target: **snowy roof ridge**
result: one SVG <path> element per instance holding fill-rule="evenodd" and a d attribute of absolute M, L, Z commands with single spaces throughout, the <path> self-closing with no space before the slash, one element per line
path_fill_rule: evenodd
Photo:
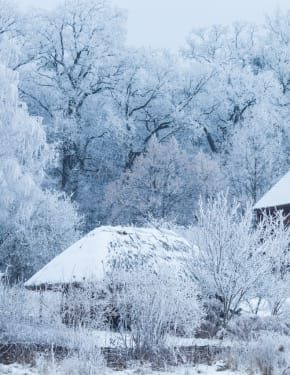
<path fill-rule="evenodd" d="M 284 175 L 268 192 L 264 194 L 260 200 L 254 205 L 254 209 L 273 208 L 281 206 L 288 204 L 290 204 L 290 171 Z"/>
<path fill-rule="evenodd" d="M 106 226 L 96 228 L 53 259 L 45 266 L 28 280 L 24 285 L 28 288 L 34 288 L 41 287 L 45 285 L 60 285 L 73 283 L 96 282 L 101 282 L 103 279 L 110 260 L 116 257 L 123 258 L 126 252 L 134 253 L 137 256 L 141 256 L 151 260 L 156 264 L 160 264 L 164 262 L 176 262 L 177 268 L 179 268 L 180 258 L 184 257 L 185 253 L 190 251 L 190 246 L 186 240 L 174 232 L 167 230 L 162 230 L 151 228 L 124 227 L 120 226 L 114 227 Z"/>

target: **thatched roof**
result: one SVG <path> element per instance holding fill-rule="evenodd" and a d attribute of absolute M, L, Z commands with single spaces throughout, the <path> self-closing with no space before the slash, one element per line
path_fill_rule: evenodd
<path fill-rule="evenodd" d="M 97 283 L 102 281 L 106 273 L 111 266 L 112 261 L 124 261 L 131 266 L 134 266 L 134 262 L 141 259 L 147 262 L 151 262 L 154 267 L 158 268 L 163 263 L 170 263 L 177 272 L 181 272 L 183 262 L 185 257 L 190 254 L 191 249 L 186 240 L 171 231 L 148 228 L 120 227 L 108 227 L 104 226 L 95 229 L 55 258 L 33 276 L 24 284 L 26 288 L 35 289 L 43 288 L 52 289 L 73 284 Z"/>

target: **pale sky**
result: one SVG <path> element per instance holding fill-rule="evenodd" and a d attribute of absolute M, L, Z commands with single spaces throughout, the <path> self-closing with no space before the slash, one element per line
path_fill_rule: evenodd
<path fill-rule="evenodd" d="M 112 0 L 112 2 L 120 7 L 128 10 L 128 44 L 135 46 L 146 46 L 177 49 L 183 44 L 186 37 L 191 29 L 195 27 L 199 27 L 208 26 L 212 24 L 227 24 L 237 21 L 263 22 L 264 15 L 273 13 L 278 9 L 290 9 L 290 0 Z M 61 0 L 16 0 L 20 7 L 26 9 L 33 6 L 36 7 L 49 9 L 54 7 Z"/>

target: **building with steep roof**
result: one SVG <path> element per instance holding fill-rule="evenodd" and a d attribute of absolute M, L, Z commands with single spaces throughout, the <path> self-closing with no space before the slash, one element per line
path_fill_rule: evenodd
<path fill-rule="evenodd" d="M 285 220 L 288 225 L 290 222 L 290 181 L 290 172 L 289 172 L 283 176 L 269 191 L 265 193 L 259 201 L 254 205 L 254 209 L 256 213 L 258 218 L 260 217 L 265 213 L 270 214 L 274 214 L 274 212 L 278 210 L 282 210 L 286 218 Z"/>

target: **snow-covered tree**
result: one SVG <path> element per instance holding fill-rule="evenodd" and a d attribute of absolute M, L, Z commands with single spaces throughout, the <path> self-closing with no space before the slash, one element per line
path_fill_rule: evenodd
<path fill-rule="evenodd" d="M 122 152 L 117 140 L 118 134 L 115 117 L 111 116 L 112 109 L 110 105 L 111 100 L 110 93 L 120 79 L 123 61 L 122 55 L 125 54 L 124 41 L 125 32 L 123 26 L 124 14 L 105 0 L 67 0 L 61 4 L 52 12 L 33 15 L 27 31 L 23 54 L 33 57 L 30 64 L 25 64 L 19 68 L 21 80 L 21 93 L 28 105 L 30 113 L 44 118 L 49 142 L 54 143 L 57 153 L 58 163 L 52 172 L 54 187 L 69 194 L 79 205 L 86 218 L 87 228 L 92 229 L 103 217 L 100 207 L 103 196 L 103 185 L 112 180 L 111 175 L 118 174 L 119 163 L 123 159 L 115 157 Z"/>
<path fill-rule="evenodd" d="M 211 199 L 205 204 L 201 204 L 198 216 L 198 228 L 196 240 L 198 248 L 194 249 L 193 258 L 191 266 L 192 275 L 202 290 L 202 295 L 210 309 L 214 304 L 219 312 L 217 317 L 225 326 L 234 315 L 238 313 L 242 302 L 259 296 L 264 293 L 272 274 L 271 257 L 275 257 L 276 247 L 281 247 L 286 252 L 287 246 L 286 236 L 274 236 L 276 223 L 266 218 L 254 226 L 252 209 L 248 207 L 244 213 L 238 203 L 230 204 L 226 194 L 219 194 L 215 199 Z M 209 314 L 213 313 L 209 309 Z"/>
<path fill-rule="evenodd" d="M 0 70 L 1 87 L 0 92 L 0 130 L 1 134 L 0 175 L 1 190 L 0 205 L 0 267 L 5 269 L 8 265 L 13 278 L 23 278 L 29 276 L 58 252 L 78 237 L 78 227 L 80 222 L 76 211 L 68 198 L 52 192 L 44 191 L 42 187 L 45 175 L 45 169 L 51 156 L 51 151 L 46 141 L 46 136 L 40 119 L 29 115 L 25 104 L 19 100 L 18 91 L 18 74 L 1 65 Z"/>
<path fill-rule="evenodd" d="M 27 79 L 31 78 L 32 87 L 27 87 L 27 96 L 35 100 L 34 105 L 38 105 L 47 112 L 46 115 L 52 116 L 59 111 L 67 118 L 77 118 L 81 116 L 82 108 L 90 98 L 100 92 L 111 88 L 120 68 L 116 61 L 116 54 L 120 54 L 120 49 L 123 44 L 124 38 L 123 22 L 124 18 L 121 12 L 115 8 L 111 7 L 107 1 L 101 0 L 90 1 L 86 0 L 66 0 L 50 13 L 39 14 L 34 17 L 34 21 L 38 29 L 38 33 L 35 33 L 35 27 L 31 27 L 29 38 L 27 42 L 28 47 L 34 51 L 36 67 L 30 66 L 32 76 L 27 75 Z M 46 90 L 41 92 L 39 91 L 45 84 Z"/>
<path fill-rule="evenodd" d="M 200 178 L 194 178 L 194 182 L 200 180 L 194 188 L 194 201 L 200 195 L 205 197 L 217 191 L 217 187 L 229 185 L 232 195 L 239 196 L 239 200 L 255 199 L 268 188 L 277 175 L 283 173 L 289 163 L 289 145 L 290 134 L 287 124 L 289 115 L 287 93 L 288 61 L 287 22 L 289 15 L 281 14 L 269 19 L 265 26 L 258 27 L 247 24 L 234 24 L 228 27 L 216 26 L 206 29 L 193 31 L 189 36 L 186 49 L 181 57 L 165 51 L 129 48 L 124 45 L 124 13 L 111 5 L 110 1 L 67 0 L 53 11 L 27 16 L 20 43 L 14 57 L 9 53 L 5 59 L 16 60 L 8 65 L 16 67 L 20 73 L 21 95 L 28 105 L 30 113 L 45 118 L 48 141 L 56 147 L 58 163 L 51 171 L 51 186 L 70 195 L 86 218 L 86 229 L 90 229 L 100 223 L 112 222 L 111 213 L 103 203 L 106 193 L 112 186 L 123 183 L 144 155 L 148 155 L 149 142 L 155 137 L 162 143 L 175 136 L 180 148 L 188 153 L 192 164 L 197 165 L 192 156 L 200 153 L 206 160 L 207 168 L 212 170 L 205 186 Z M 186 223 L 192 222 L 195 206 L 188 199 L 188 190 L 184 189 L 184 208 L 171 208 L 172 215 L 164 214 L 168 219 Z M 144 208 L 133 203 L 126 201 L 126 207 L 132 203 L 131 215 L 125 207 L 121 221 L 135 221 L 137 211 Z M 263 176 L 260 172 L 265 164 L 267 151 L 271 154 L 271 160 Z M 129 178 L 120 189 L 120 196 L 128 188 Z M 184 173 L 183 183 L 192 186 L 192 180 L 187 181 Z M 272 137 L 272 144 L 267 144 L 266 137 Z M 215 167 L 219 178 L 213 178 Z M 226 178 L 220 178 L 220 170 Z M 256 156 L 248 158 L 251 152 Z M 117 206 L 117 198 L 112 200 Z M 200 173 L 195 169 L 193 175 Z"/>
<path fill-rule="evenodd" d="M 215 25 L 208 28 L 193 29 L 187 39 L 187 46 L 184 50 L 184 55 L 189 58 L 208 63 L 216 63 L 224 65 L 231 63 L 233 63 L 242 67 L 249 64 L 258 64 L 258 60 L 260 48 L 260 31 L 257 26 L 245 23 L 235 23 L 229 26 Z"/>
<path fill-rule="evenodd" d="M 155 136 L 150 142 L 146 152 L 138 157 L 130 170 L 125 171 L 118 180 L 110 184 L 107 188 L 107 198 L 105 203 L 107 207 L 112 207 L 113 218 L 118 222 L 132 222 L 143 223 L 152 219 L 158 219 L 185 224 L 189 219 L 194 220 L 193 213 L 201 194 L 209 196 L 218 191 L 219 184 L 213 186 L 209 181 L 216 182 L 219 180 L 219 170 L 217 164 L 203 156 L 199 155 L 196 159 L 191 160 L 188 154 L 182 150 L 174 138 L 166 142 L 160 143 Z"/>
<path fill-rule="evenodd" d="M 264 36 L 262 40 L 264 48 L 263 49 L 263 58 L 265 66 L 265 69 L 269 70 L 274 73 L 275 76 L 280 85 L 284 95 L 288 96 L 290 88 L 290 78 L 288 69 L 290 61 L 290 45 L 289 32 L 290 26 L 289 22 L 290 18 L 290 12 L 288 11 L 284 12 L 278 11 L 274 15 L 266 19 Z"/>
<path fill-rule="evenodd" d="M 106 107 L 102 99 L 96 99 L 113 88 L 120 73 L 120 66 L 119 57 L 124 38 L 123 23 L 124 17 L 120 11 L 110 6 L 107 1 L 67 0 L 51 13 L 38 15 L 33 18 L 38 30 L 36 34 L 34 25 L 30 27 L 25 47 L 34 57 L 33 61 L 21 70 L 21 90 L 23 97 L 28 101 L 31 113 L 43 116 L 49 124 L 47 130 L 50 141 L 57 141 L 60 163 L 57 174 L 60 178 L 60 185 L 62 189 L 77 196 L 79 179 L 80 175 L 86 174 L 86 161 L 96 158 L 90 152 L 93 147 L 97 151 L 100 147 L 99 142 L 106 131 L 104 113 L 101 108 Z M 91 107 L 97 108 L 92 113 Z"/>
<path fill-rule="evenodd" d="M 20 34 L 21 32 L 21 18 L 20 13 L 21 12 L 17 11 L 17 7 L 14 1 L 1 0 L 0 3 L 1 10 L 0 19 L 0 39 L 2 40 L 4 37 L 13 38 Z"/>
<path fill-rule="evenodd" d="M 116 115 L 124 137 L 124 147 L 128 147 L 127 167 L 131 167 L 137 155 L 145 150 L 149 141 L 155 136 L 161 139 L 168 139 L 174 134 L 182 134 L 185 130 L 189 133 L 199 108 L 198 102 L 204 94 L 204 90 L 211 77 L 211 71 L 199 64 L 189 67 L 169 52 L 145 50 L 128 50 L 126 57 L 126 62 L 123 68 L 121 80 L 111 92 Z"/>
<path fill-rule="evenodd" d="M 249 25 L 234 25 L 230 27 L 223 27 L 215 26 L 209 29 L 192 32 L 188 40 L 188 46 L 184 56 L 194 61 L 203 61 L 214 69 L 215 75 L 207 86 L 208 94 L 208 101 L 201 103 L 199 124 L 205 130 L 202 144 L 207 145 L 209 150 L 217 155 L 214 157 L 224 165 L 224 172 L 229 178 L 229 187 L 235 197 L 246 204 L 248 200 L 254 201 L 262 195 L 269 187 L 274 179 L 286 171 L 289 160 L 288 142 L 289 134 L 287 123 L 288 106 L 283 95 L 283 88 L 276 73 L 267 62 L 272 55 L 264 39 L 265 32 L 258 28 L 254 28 Z M 288 27 L 280 25 L 288 22 L 282 19 L 278 22 L 280 33 Z M 274 32 L 272 27 L 272 39 L 279 38 Z"/>
<path fill-rule="evenodd" d="M 236 198 L 242 202 L 256 202 L 274 182 L 280 176 L 287 171 L 287 158 L 285 151 L 283 140 L 283 120 L 277 107 L 271 108 L 264 105 L 254 109 L 252 117 L 246 120 L 242 126 L 236 130 L 231 139 L 231 144 L 228 155 L 226 155 L 228 176 L 232 193 Z"/>

